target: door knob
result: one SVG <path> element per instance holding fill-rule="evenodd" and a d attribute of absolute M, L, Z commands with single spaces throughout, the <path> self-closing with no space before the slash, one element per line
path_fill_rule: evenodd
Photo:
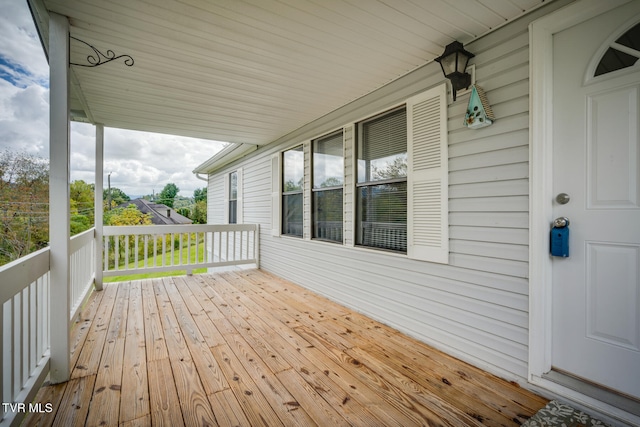
<path fill-rule="evenodd" d="M 556 228 L 563 228 L 568 226 L 570 222 L 568 218 L 566 217 L 557 217 L 553 222 L 553 227 Z"/>
<path fill-rule="evenodd" d="M 567 204 L 570 200 L 570 196 L 566 193 L 559 193 L 556 197 L 556 202 L 562 205 Z"/>

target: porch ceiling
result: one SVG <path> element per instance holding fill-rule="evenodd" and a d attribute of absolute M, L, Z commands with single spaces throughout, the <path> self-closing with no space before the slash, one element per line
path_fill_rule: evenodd
<path fill-rule="evenodd" d="M 95 68 L 72 66 L 72 110 L 84 112 L 88 121 L 111 127 L 180 135 L 239 143 L 266 144 L 333 110 L 378 88 L 439 56 L 453 39 L 466 43 L 539 6 L 544 0 L 191 0 L 28 0 L 36 14 L 36 21 L 47 46 L 47 13 L 51 11 L 70 17 L 70 35 L 93 45 L 102 52 L 131 55 L 135 61 L 134 67 L 126 67 L 121 59 Z M 92 51 L 86 46 L 72 39 L 71 62 L 83 63 Z"/>

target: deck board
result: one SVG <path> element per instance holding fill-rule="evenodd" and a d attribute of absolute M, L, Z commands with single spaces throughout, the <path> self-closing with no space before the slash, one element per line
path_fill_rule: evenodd
<path fill-rule="evenodd" d="M 546 404 L 547 400 L 438 351 L 369 318 L 259 269 L 105 284 L 105 290 L 92 295 L 81 312 L 72 334 L 74 345 L 72 380 L 65 384 L 44 386 L 34 401 L 53 404 L 52 414 L 28 414 L 25 425 L 214 426 L 311 426 L 315 425 L 392 426 L 436 425 L 445 426 L 517 426 Z"/>

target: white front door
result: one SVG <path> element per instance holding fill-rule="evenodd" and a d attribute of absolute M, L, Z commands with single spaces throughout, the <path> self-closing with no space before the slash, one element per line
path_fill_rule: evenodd
<path fill-rule="evenodd" d="M 553 200 L 544 201 L 553 204 L 554 217 L 566 217 L 570 219 L 569 257 L 552 259 L 552 339 L 551 362 L 553 369 L 640 400 L 640 84 L 640 43 L 640 27 L 633 28 L 640 20 L 640 1 L 635 1 L 553 35 Z M 568 200 L 555 200 L 556 194 L 568 194 Z M 611 73 L 607 71 L 618 66 L 624 67 Z M 606 50 L 613 45 L 614 51 Z"/>

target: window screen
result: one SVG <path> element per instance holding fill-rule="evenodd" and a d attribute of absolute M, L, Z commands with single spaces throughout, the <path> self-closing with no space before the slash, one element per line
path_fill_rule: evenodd
<path fill-rule="evenodd" d="M 402 108 L 382 116 L 364 122 L 359 125 L 360 134 L 358 156 L 358 183 L 368 182 L 407 177 L 407 146 L 406 109 Z"/>
<path fill-rule="evenodd" d="M 238 177 L 237 172 L 232 172 L 229 176 L 229 224 L 237 224 L 237 209 Z"/>
<path fill-rule="evenodd" d="M 304 176 L 304 159 L 303 146 L 294 148 L 283 152 L 283 172 L 282 223 L 282 234 L 300 237 L 303 237 L 303 198 Z"/>
<path fill-rule="evenodd" d="M 406 109 L 403 107 L 362 122 L 358 126 L 358 157 L 357 170 L 358 174 L 356 243 L 360 245 L 402 252 L 407 252 L 407 129 Z"/>
<path fill-rule="evenodd" d="M 313 141 L 313 196 L 312 200 L 313 210 L 313 238 L 339 242 L 343 242 L 343 193 L 344 173 L 343 130 Z"/>

